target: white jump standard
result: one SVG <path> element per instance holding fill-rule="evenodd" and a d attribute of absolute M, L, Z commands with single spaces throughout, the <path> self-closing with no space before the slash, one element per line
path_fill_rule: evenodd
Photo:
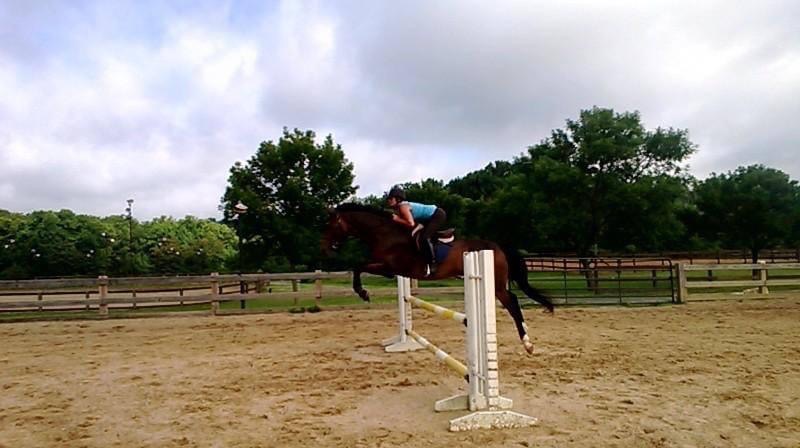
<path fill-rule="evenodd" d="M 508 410 L 512 407 L 512 400 L 499 395 L 499 386 L 494 287 L 493 252 L 489 250 L 464 253 L 464 279 L 465 313 L 459 313 L 427 302 L 411 295 L 410 279 L 398 277 L 398 298 L 400 331 L 398 336 L 382 342 L 387 352 L 413 351 L 425 348 L 432 352 L 443 362 L 468 381 L 468 393 L 437 401 L 434 407 L 435 411 L 448 411 L 469 410 L 474 412 L 450 421 L 450 431 L 479 429 L 525 427 L 536 424 L 538 419 Z M 428 341 L 413 330 L 412 305 L 434 313 L 445 318 L 466 324 L 467 366 L 461 363 Z"/>

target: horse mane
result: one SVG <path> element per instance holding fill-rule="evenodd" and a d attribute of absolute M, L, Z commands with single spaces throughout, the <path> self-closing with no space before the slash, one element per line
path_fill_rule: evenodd
<path fill-rule="evenodd" d="M 356 203 L 343 203 L 336 207 L 336 212 L 362 212 L 371 214 L 382 218 L 391 219 L 391 213 L 379 208 L 367 205 Z"/>

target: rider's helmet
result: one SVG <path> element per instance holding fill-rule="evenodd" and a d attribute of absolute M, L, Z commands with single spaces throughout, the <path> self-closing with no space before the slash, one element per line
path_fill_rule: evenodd
<path fill-rule="evenodd" d="M 389 191 L 387 195 L 387 199 L 390 198 L 394 198 L 398 200 L 399 201 L 404 201 L 406 200 L 406 196 L 404 191 L 401 186 L 395 185 Z"/>

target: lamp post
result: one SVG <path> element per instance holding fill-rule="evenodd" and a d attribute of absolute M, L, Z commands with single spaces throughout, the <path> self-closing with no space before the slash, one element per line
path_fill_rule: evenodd
<path fill-rule="evenodd" d="M 129 222 L 129 233 L 128 256 L 128 265 L 129 275 L 131 274 L 133 269 L 132 256 L 132 204 L 134 203 L 134 199 L 127 199 L 128 206 L 126 209 L 127 214 L 127 218 Z"/>
<path fill-rule="evenodd" d="M 245 284 L 241 277 L 243 265 L 242 260 L 242 237 L 240 227 L 241 216 L 247 212 L 248 207 L 239 200 L 233 208 L 235 215 L 234 219 L 236 220 L 236 230 L 238 238 L 238 274 L 240 277 L 240 294 L 245 294 Z M 240 309 L 245 309 L 245 300 L 241 299 L 240 302 Z"/>

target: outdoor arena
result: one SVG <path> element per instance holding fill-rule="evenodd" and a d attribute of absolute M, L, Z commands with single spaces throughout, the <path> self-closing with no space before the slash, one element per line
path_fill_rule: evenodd
<path fill-rule="evenodd" d="M 380 342 L 397 334 L 397 308 L 208 317 L 199 316 L 59 322 L 32 322 L 0 325 L 3 349 L 0 353 L 0 447 L 54 446 L 77 447 L 306 447 L 472 446 L 489 447 L 670 447 L 675 446 L 800 447 L 800 296 L 774 294 L 770 298 L 695 302 L 654 307 L 564 307 L 549 316 L 530 308 L 525 311 L 536 354 L 525 355 L 507 312 L 497 312 L 501 394 L 514 400 L 514 410 L 538 418 L 534 427 L 449 433 L 448 421 L 469 412 L 439 413 L 433 411 L 434 400 L 464 392 L 465 381 L 426 351 L 386 353 Z M 463 358 L 464 327 L 432 314 L 414 311 L 414 329 L 456 357 Z"/>

